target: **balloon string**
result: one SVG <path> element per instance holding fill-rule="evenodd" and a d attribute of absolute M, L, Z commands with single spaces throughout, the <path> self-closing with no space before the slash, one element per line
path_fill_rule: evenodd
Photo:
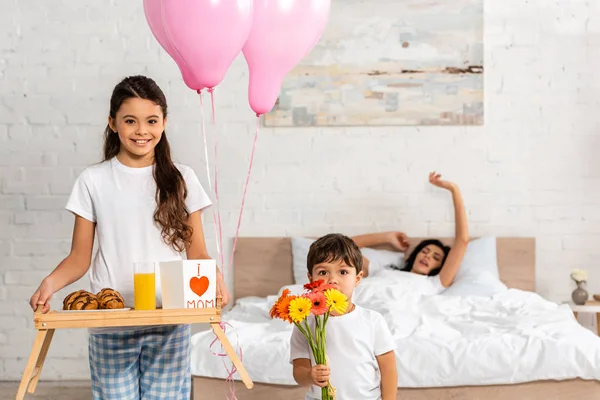
<path fill-rule="evenodd" d="M 214 355 L 220 357 L 227 373 L 227 376 L 225 380 L 228 385 L 229 393 L 228 396 L 226 392 L 226 400 L 237 400 L 235 393 L 235 384 L 234 375 L 237 370 L 233 363 L 230 369 L 227 365 L 225 359 L 228 355 L 224 351 L 222 344 L 220 352 L 216 352 L 212 350 L 213 345 L 219 340 L 215 334 L 215 337 L 209 346 L 209 351 Z M 242 349 L 239 344 L 239 337 L 236 332 L 236 342 L 237 352 L 241 363 L 243 359 Z M 227 332 L 227 326 L 233 329 L 232 325 L 226 322 L 220 322 L 219 324 L 225 336 Z"/>
<path fill-rule="evenodd" d="M 216 124 L 214 94 L 214 88 L 209 88 L 208 90 L 211 98 L 212 118 L 212 122 L 214 150 L 214 188 L 217 217 L 217 222 L 219 239 L 218 244 L 220 247 L 219 252 L 219 263 L 222 269 L 223 280 L 227 283 L 226 278 L 228 274 L 227 268 L 225 264 L 223 248 L 223 236 L 220 209 L 219 187 L 218 182 L 218 142 Z"/>
<path fill-rule="evenodd" d="M 230 264 L 233 265 L 234 254 L 239 234 L 246 195 L 252 168 L 259 131 L 260 121 L 260 117 L 257 117 L 257 121 L 251 154 L 248 171 L 246 177 L 241 204 L 237 225 L 234 238 L 230 261 Z"/>
<path fill-rule="evenodd" d="M 213 188 L 211 180 L 209 163 L 208 154 L 208 148 L 206 131 L 204 113 L 203 108 L 203 99 L 201 90 L 196 91 L 199 95 L 201 108 L 202 130 L 204 143 L 205 163 L 207 176 L 209 187 L 211 193 L 213 192 Z M 216 211 L 215 207 L 211 207 L 212 209 L 213 221 L 215 229 L 215 236 L 217 248 L 217 259 L 219 260 L 223 257 L 221 256 L 222 248 L 220 241 L 219 228 L 218 224 Z"/>

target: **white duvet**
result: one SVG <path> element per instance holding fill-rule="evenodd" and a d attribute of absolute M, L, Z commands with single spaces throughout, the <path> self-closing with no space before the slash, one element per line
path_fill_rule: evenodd
<path fill-rule="evenodd" d="M 569 307 L 546 301 L 537 294 L 511 289 L 490 298 L 474 297 L 424 296 L 419 293 L 420 277 L 414 274 L 392 271 L 363 280 L 355 292 L 354 302 L 377 311 L 383 315 L 395 339 L 399 387 L 427 387 L 505 384 L 540 380 L 589 379 L 600 379 L 600 338 L 577 323 Z M 243 363 L 254 382 L 295 385 L 289 360 L 289 342 L 292 326 L 282 321 L 269 319 L 268 312 L 277 295 L 264 298 L 243 298 L 223 319 L 234 327 L 228 329 L 227 334 L 232 344 L 241 346 Z M 227 376 L 221 357 L 214 356 L 208 348 L 214 338 L 211 330 L 192 336 L 192 375 L 221 378 Z"/>

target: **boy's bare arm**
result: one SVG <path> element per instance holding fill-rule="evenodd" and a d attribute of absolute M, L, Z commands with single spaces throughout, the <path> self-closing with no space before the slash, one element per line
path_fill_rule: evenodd
<path fill-rule="evenodd" d="M 311 360 L 302 358 L 293 360 L 293 375 L 296 382 L 301 386 L 305 386 L 316 385 L 320 387 L 325 387 L 329 379 L 329 367 L 322 365 L 311 366 Z"/>
<path fill-rule="evenodd" d="M 376 357 L 381 374 L 381 384 L 382 400 L 396 400 L 397 393 L 398 379 L 396 360 L 394 351 L 390 351 Z"/>
<path fill-rule="evenodd" d="M 294 359 L 293 362 L 293 375 L 294 379 L 299 385 L 304 386 L 309 386 L 312 384 L 311 371 L 311 363 L 309 359 Z"/>

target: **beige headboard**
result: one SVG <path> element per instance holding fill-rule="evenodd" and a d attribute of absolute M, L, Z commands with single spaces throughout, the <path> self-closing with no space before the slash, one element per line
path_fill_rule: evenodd
<path fill-rule="evenodd" d="M 263 297 L 276 294 L 281 287 L 285 285 L 293 284 L 292 258 L 291 239 L 287 237 L 243 237 L 238 239 L 235 253 L 234 266 L 234 298 L 237 299 L 248 296 L 256 296 Z M 506 238 L 497 238 L 497 254 L 500 278 L 508 287 L 531 291 L 535 291 L 535 238 L 514 238 L 508 237 Z M 422 240 L 421 238 L 412 238 L 410 252 L 413 246 Z M 445 244 L 452 245 L 453 239 L 441 239 Z"/>

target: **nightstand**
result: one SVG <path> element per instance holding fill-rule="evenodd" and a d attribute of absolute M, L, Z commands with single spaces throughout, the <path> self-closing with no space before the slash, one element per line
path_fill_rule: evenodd
<path fill-rule="evenodd" d="M 597 333 L 600 337 L 600 302 L 596 301 L 587 301 L 585 305 L 576 305 L 573 303 L 568 303 L 572 310 L 576 319 L 579 313 L 589 313 L 596 314 Z"/>

